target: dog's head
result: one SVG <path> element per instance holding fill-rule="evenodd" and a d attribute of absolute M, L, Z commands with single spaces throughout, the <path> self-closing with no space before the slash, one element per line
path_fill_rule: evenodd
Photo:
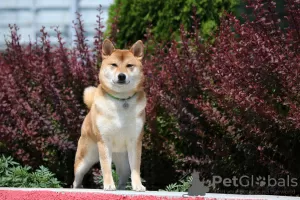
<path fill-rule="evenodd" d="M 142 88 L 144 78 L 142 70 L 142 63 L 141 63 L 144 53 L 144 46 L 141 40 L 137 41 L 129 50 L 124 50 L 116 49 L 110 40 L 106 39 L 102 45 L 102 57 L 103 61 L 100 69 L 99 78 L 102 85 L 107 89 L 117 93 L 140 91 Z"/>

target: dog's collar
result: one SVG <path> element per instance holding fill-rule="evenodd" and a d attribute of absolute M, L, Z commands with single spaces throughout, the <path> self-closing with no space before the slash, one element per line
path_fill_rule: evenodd
<path fill-rule="evenodd" d="M 135 96 L 137 94 L 135 93 L 131 96 L 127 98 L 119 98 L 114 96 L 107 92 L 108 95 L 113 98 L 117 100 L 124 101 L 128 100 Z"/>

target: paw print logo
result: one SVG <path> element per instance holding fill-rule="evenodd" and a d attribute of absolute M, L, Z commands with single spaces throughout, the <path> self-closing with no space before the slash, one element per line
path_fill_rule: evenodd
<path fill-rule="evenodd" d="M 209 191 L 209 187 L 205 186 L 204 183 L 199 180 L 199 173 L 197 172 L 193 172 L 192 175 L 193 179 L 192 180 L 191 186 L 188 190 L 188 195 L 191 196 L 199 196 L 197 195 L 203 196 Z"/>
<path fill-rule="evenodd" d="M 266 181 L 265 177 L 264 177 L 258 176 L 260 177 L 256 177 L 256 182 L 255 183 L 261 187 L 265 186 L 266 185 Z"/>

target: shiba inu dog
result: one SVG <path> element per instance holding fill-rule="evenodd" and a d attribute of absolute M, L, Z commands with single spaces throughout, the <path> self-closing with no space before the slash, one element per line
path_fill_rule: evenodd
<path fill-rule="evenodd" d="M 102 48 L 102 57 L 103 59 L 99 74 L 100 84 L 96 87 L 89 87 L 84 90 L 84 102 L 90 110 L 84 120 L 81 130 L 81 136 L 79 140 L 75 160 L 74 169 L 75 179 L 73 183 L 74 188 L 81 187 L 82 180 L 85 174 L 96 162 L 100 161 L 101 168 L 103 176 L 104 190 L 116 190 L 111 168 L 113 162 L 116 167 L 116 171 L 119 177 L 118 189 L 124 189 L 130 175 L 131 175 L 132 189 L 136 191 L 144 191 L 147 189 L 141 184 L 140 171 L 143 131 L 145 116 L 146 96 L 143 90 L 144 75 L 143 75 L 141 62 L 144 54 L 144 46 L 142 41 L 138 41 L 128 50 L 116 49 L 110 40 L 104 40 Z"/>

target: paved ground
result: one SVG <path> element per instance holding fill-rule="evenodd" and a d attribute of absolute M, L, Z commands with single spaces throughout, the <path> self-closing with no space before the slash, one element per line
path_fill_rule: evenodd
<path fill-rule="evenodd" d="M 246 195 L 224 194 L 207 193 L 204 197 L 189 197 L 184 195 L 187 193 L 177 192 L 166 192 L 148 191 L 140 193 L 141 192 L 125 191 L 112 191 L 110 192 L 101 190 L 91 189 L 57 189 L 23 188 L 0 188 L 0 200 L 53 200 L 51 199 L 60 200 L 87 200 L 91 199 L 96 200 L 108 199 L 112 200 L 116 199 L 121 200 L 136 200 L 140 199 L 149 200 L 166 200 L 172 198 L 179 200 L 187 200 L 191 199 L 204 200 L 254 200 L 262 199 L 271 200 L 300 200 L 300 197 L 273 196 L 271 195 Z"/>

